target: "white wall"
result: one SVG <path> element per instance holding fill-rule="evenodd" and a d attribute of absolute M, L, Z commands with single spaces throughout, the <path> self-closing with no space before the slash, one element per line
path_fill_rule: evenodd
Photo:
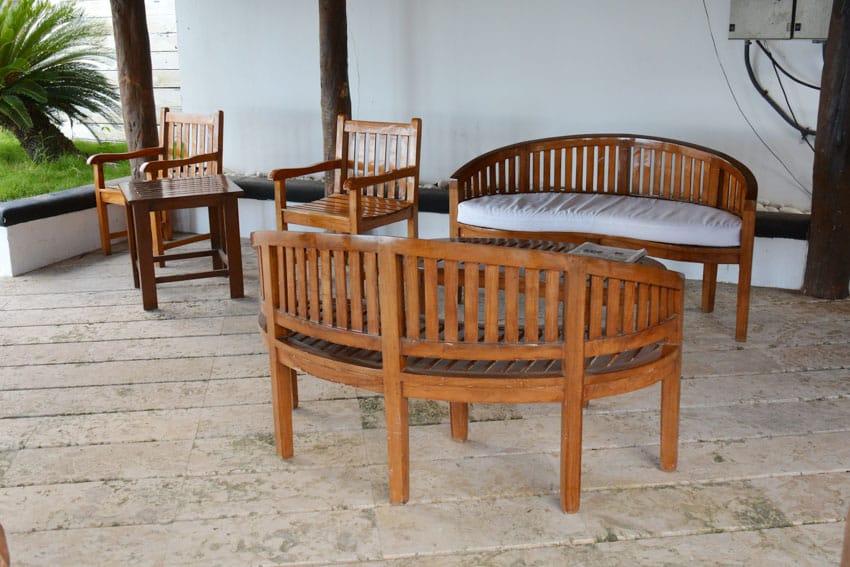
<path fill-rule="evenodd" d="M 808 208 L 813 154 L 794 130 L 784 123 L 750 85 L 743 62 L 743 41 L 727 39 L 730 0 L 549 0 L 359 0 L 348 2 L 349 58 L 354 117 L 403 121 L 417 115 L 423 119 L 422 180 L 445 180 L 463 162 L 487 150 L 524 139 L 584 132 L 629 132 L 667 136 L 703 144 L 731 154 L 752 168 L 760 184 L 760 200 Z M 202 112 L 222 108 L 226 113 L 225 167 L 242 172 L 265 172 L 274 167 L 302 165 L 321 159 L 321 141 L 317 2 L 300 0 L 176 0 L 184 109 Z M 808 81 L 819 82 L 822 46 L 803 40 L 768 43 L 790 70 Z M 816 125 L 817 93 L 786 82 L 794 110 L 805 125 Z M 759 57 L 756 66 L 771 94 L 782 100 L 765 57 Z M 773 156 L 742 117 L 721 70 L 721 62 L 744 114 L 779 159 Z"/>

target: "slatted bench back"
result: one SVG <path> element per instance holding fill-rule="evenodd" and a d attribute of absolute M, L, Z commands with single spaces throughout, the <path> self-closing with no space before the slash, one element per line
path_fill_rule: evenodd
<path fill-rule="evenodd" d="M 455 172 L 451 178 L 457 181 L 460 201 L 483 195 L 548 191 L 588 192 L 641 196 L 691 202 L 723 209 L 741 215 L 746 200 L 755 198 L 755 179 L 747 168 L 730 156 L 689 143 L 669 139 L 623 134 L 593 134 L 534 140 L 511 145 L 489 152 L 470 161 Z"/>
<path fill-rule="evenodd" d="M 563 376 L 568 367 L 564 359 L 585 360 L 578 368 L 587 367 L 599 371 L 645 355 L 659 344 L 680 342 L 682 276 L 656 267 L 599 261 L 562 253 L 465 243 L 403 240 L 393 242 L 383 250 L 381 272 L 384 306 L 384 350 L 388 341 L 397 343 L 405 367 L 412 372 L 447 376 L 508 377 Z"/>
<path fill-rule="evenodd" d="M 258 252 L 260 264 L 261 312 L 269 330 L 268 337 L 311 352 L 321 353 L 342 363 L 380 367 L 381 332 L 378 269 L 378 248 L 383 239 L 330 234 L 262 231 L 254 233 L 252 242 Z"/>

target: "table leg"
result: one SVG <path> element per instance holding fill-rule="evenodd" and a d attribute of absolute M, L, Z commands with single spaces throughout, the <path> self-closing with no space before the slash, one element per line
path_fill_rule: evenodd
<path fill-rule="evenodd" d="M 155 271 L 153 259 L 153 246 L 150 216 L 148 211 L 142 206 L 132 207 L 133 222 L 135 229 L 135 245 L 143 304 L 145 310 L 156 309 L 158 305 L 156 292 Z"/>
<path fill-rule="evenodd" d="M 225 198 L 223 207 L 224 227 L 224 236 L 226 244 L 227 260 L 230 285 L 230 292 L 231 298 L 239 298 L 244 297 L 244 288 L 239 224 L 238 215 L 238 204 L 236 196 Z"/>

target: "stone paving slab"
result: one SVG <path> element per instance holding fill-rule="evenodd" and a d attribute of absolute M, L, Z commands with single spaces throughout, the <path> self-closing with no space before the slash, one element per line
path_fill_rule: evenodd
<path fill-rule="evenodd" d="M 0 520 L 7 530 L 14 565 L 478 565 L 837 565 L 850 489 L 850 301 L 826 302 L 783 290 L 754 288 L 749 341 L 733 340 L 735 286 L 720 283 L 715 313 L 701 314 L 699 283 L 689 282 L 686 291 L 684 375 L 678 472 L 658 469 L 658 388 L 593 402 L 585 413 L 581 512 L 562 515 L 558 502 L 560 406 L 473 404 L 469 442 L 450 440 L 447 404 L 421 400 L 411 401 L 411 501 L 405 506 L 389 506 L 383 404 L 380 396 L 304 375 L 299 378 L 300 408 L 294 412 L 295 457 L 281 461 L 274 448 L 267 355 L 257 331 L 256 257 L 244 240 L 246 299 L 230 300 L 224 280 L 200 280 L 160 286 L 160 309 L 146 312 L 131 282 L 126 254 L 87 254 L 17 278 L 0 279 Z"/>

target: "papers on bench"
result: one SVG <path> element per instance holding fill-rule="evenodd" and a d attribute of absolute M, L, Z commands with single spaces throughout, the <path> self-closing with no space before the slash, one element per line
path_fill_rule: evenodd
<path fill-rule="evenodd" d="M 592 242 L 585 242 L 571 250 L 570 254 L 592 257 L 601 259 L 632 263 L 636 262 L 646 255 L 646 249 L 629 249 L 617 247 L 600 245 Z"/>

